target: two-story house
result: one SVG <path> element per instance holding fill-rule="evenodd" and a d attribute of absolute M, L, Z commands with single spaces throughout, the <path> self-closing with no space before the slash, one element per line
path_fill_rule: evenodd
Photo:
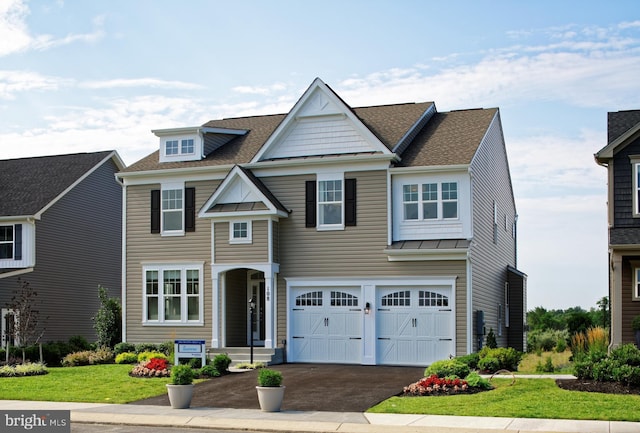
<path fill-rule="evenodd" d="M 613 347 L 626 343 L 636 342 L 630 323 L 636 315 L 640 315 L 640 110 L 608 112 L 608 144 L 595 154 L 596 163 L 606 167 L 608 179 L 607 183 L 609 236 L 609 291 L 611 310 L 611 343 Z"/>
<path fill-rule="evenodd" d="M 114 175 L 125 167 L 116 151 L 99 152 L 0 160 L 0 306 L 2 314 L 2 345 L 20 343 L 12 340 L 12 329 L 20 318 L 18 313 L 9 308 L 12 298 L 20 292 L 20 281 L 28 283 L 37 294 L 32 309 L 38 311 L 40 331 L 44 330 L 42 341 L 65 340 L 72 336 L 81 335 L 91 341 L 96 339 L 92 318 L 99 309 L 98 285 L 111 289 L 109 295 L 119 297 L 121 288 L 122 188 Z"/>
<path fill-rule="evenodd" d="M 433 102 L 352 108 L 321 80 L 317 78 L 287 114 L 213 120 L 197 127 L 154 130 L 160 149 L 119 173 L 124 189 L 124 230 L 123 287 L 125 341 L 133 342 L 159 342 L 174 339 L 204 339 L 213 350 L 228 352 L 256 344 L 291 362 L 326 362 L 368 364 L 425 365 L 437 360 L 478 350 L 490 328 L 501 345 L 524 349 L 526 276 L 516 269 L 516 211 L 498 108 L 438 113 Z"/>

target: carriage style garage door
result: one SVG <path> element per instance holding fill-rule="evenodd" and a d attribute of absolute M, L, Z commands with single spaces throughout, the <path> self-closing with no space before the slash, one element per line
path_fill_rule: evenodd
<path fill-rule="evenodd" d="M 290 354 L 292 362 L 319 362 L 360 363 L 362 355 L 362 328 L 363 314 L 360 288 L 337 288 L 315 288 L 293 289 L 290 315 L 291 323 L 291 346 Z"/>
<path fill-rule="evenodd" d="M 427 365 L 455 354 L 454 341 L 454 306 L 450 288 L 434 288 L 430 287 L 418 288 L 378 288 L 377 295 L 376 328 L 377 348 L 377 364 L 406 365 Z"/>

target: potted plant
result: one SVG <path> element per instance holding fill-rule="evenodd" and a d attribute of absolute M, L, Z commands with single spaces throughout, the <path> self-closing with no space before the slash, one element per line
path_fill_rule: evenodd
<path fill-rule="evenodd" d="M 640 315 L 636 315 L 633 319 L 631 324 L 632 330 L 633 330 L 635 335 L 636 345 L 639 349 L 640 347 Z"/>
<path fill-rule="evenodd" d="M 284 396 L 284 392 L 286 387 L 282 385 L 282 373 L 278 371 L 265 368 L 260 368 L 258 375 L 258 386 L 256 386 L 260 406 L 262 411 L 269 412 L 276 412 L 280 411 L 281 406 Z"/>
<path fill-rule="evenodd" d="M 171 384 L 167 384 L 168 395 L 172 409 L 184 409 L 189 407 L 190 405 L 193 394 L 193 381 L 195 374 L 192 368 L 187 365 L 179 365 L 172 366 L 171 371 Z"/>

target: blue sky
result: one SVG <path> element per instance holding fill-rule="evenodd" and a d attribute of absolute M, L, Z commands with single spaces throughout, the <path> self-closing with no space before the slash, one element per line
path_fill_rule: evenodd
<path fill-rule="evenodd" d="M 159 145 L 151 129 L 198 125 L 215 118 L 287 112 L 316 76 L 326 82 L 351 106 L 434 101 L 439 111 L 483 107 L 500 107 L 519 219 L 518 267 L 528 275 L 529 310 L 539 305 L 547 308 L 592 307 L 607 293 L 606 170 L 596 165 L 592 155 L 606 144 L 606 112 L 640 108 L 640 8 L 636 1 L 425 1 L 328 0 L 324 1 L 170 1 L 0 0 L 0 159 L 116 149 L 128 165 L 151 152 Z"/>

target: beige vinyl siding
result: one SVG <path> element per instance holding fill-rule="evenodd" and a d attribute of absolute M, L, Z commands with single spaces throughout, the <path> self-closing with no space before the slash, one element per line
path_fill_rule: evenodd
<path fill-rule="evenodd" d="M 345 174 L 345 178 L 357 178 L 357 225 L 337 231 L 318 231 L 314 228 L 305 228 L 305 180 L 315 180 L 315 176 L 293 176 L 285 178 L 265 178 L 261 179 L 291 213 L 289 218 L 280 220 L 280 240 L 279 247 L 281 262 L 278 284 L 278 315 L 277 342 L 282 341 L 286 336 L 286 278 L 315 277 L 378 277 L 382 278 L 412 276 L 456 276 L 456 349 L 459 355 L 466 352 L 466 299 L 466 261 L 436 261 L 390 262 L 383 251 L 387 245 L 387 171 L 370 171 Z"/>
<path fill-rule="evenodd" d="M 216 222 L 214 225 L 215 247 L 215 255 L 214 259 L 216 264 L 231 263 L 264 263 L 268 261 L 268 221 L 264 220 L 255 220 L 251 222 L 252 226 L 252 242 L 249 244 L 231 244 L 229 241 L 230 236 L 229 227 L 229 222 Z"/>
<path fill-rule="evenodd" d="M 196 230 L 181 236 L 164 236 L 150 233 L 150 190 L 161 188 L 159 184 L 126 186 L 127 225 L 126 223 L 127 249 L 126 265 L 127 269 L 127 332 L 126 339 L 130 342 L 161 342 L 178 338 L 211 339 L 212 301 L 211 296 L 212 290 L 210 261 L 211 251 L 211 224 L 209 220 L 196 218 Z M 142 267 L 145 263 L 204 262 L 204 273 L 201 283 L 201 289 L 204 295 L 204 326 L 181 326 L 143 325 L 143 285 Z M 196 187 L 196 210 L 211 196 L 219 181 L 209 181 L 207 182 L 189 182 L 184 187 Z"/>
<path fill-rule="evenodd" d="M 504 324 L 504 309 L 502 336 L 498 337 L 498 305 L 504 306 L 504 284 L 507 280 L 507 265 L 515 266 L 515 240 L 512 235 L 512 226 L 516 212 L 505 147 L 498 112 L 492 123 L 472 162 L 471 168 L 472 176 L 473 218 L 474 241 L 470 253 L 472 268 L 473 311 L 482 310 L 484 314 L 487 333 L 493 327 L 499 346 L 506 346 L 507 333 Z M 494 244 L 494 200 L 497 207 L 497 242 Z M 474 328 L 474 351 L 477 348 Z M 505 214 L 508 220 L 506 230 L 504 222 Z"/>

